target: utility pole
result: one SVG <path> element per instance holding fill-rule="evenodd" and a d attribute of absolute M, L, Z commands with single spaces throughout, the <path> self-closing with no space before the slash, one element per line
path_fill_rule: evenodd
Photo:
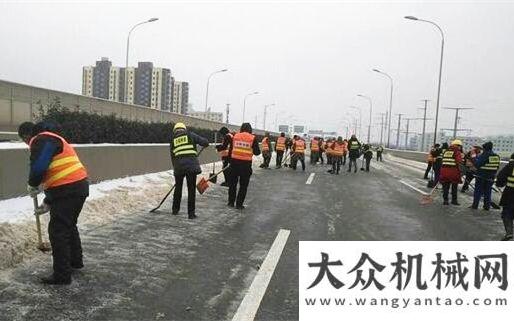
<path fill-rule="evenodd" d="M 229 124 L 229 120 L 230 106 L 229 108 L 230 104 L 228 102 L 226 105 L 226 124 Z"/>
<path fill-rule="evenodd" d="M 396 148 L 399 149 L 400 130 L 401 120 L 401 116 L 406 114 L 400 114 L 402 113 L 396 115 L 398 115 L 398 122 L 397 133 Z"/>
<path fill-rule="evenodd" d="M 447 107 L 443 109 L 448 109 L 455 110 L 455 116 L 453 132 L 453 139 L 456 139 L 458 130 L 459 112 L 461 110 L 469 110 L 474 108 L 455 107 Z"/>
<path fill-rule="evenodd" d="M 407 118 L 406 121 L 407 119 L 406 129 L 405 134 L 406 132 L 405 141 L 405 149 L 409 149 L 407 148 L 408 144 L 409 131 L 410 125 L 410 120 L 420 120 L 425 118 Z"/>
<path fill-rule="evenodd" d="M 254 125 L 255 123 L 255 128 L 257 128 L 258 114 L 256 114 L 255 117 L 255 122 Z"/>
<path fill-rule="evenodd" d="M 383 136 L 384 126 L 387 122 L 387 112 L 385 113 L 380 113 L 381 117 L 381 121 L 380 126 L 381 124 L 380 139 L 380 145 L 383 145 Z M 386 117 L 385 121 L 384 122 L 384 117 Z"/>
<path fill-rule="evenodd" d="M 424 110 L 423 123 L 422 135 L 421 140 L 421 150 L 422 152 L 424 148 L 425 138 L 426 127 L 427 113 L 427 105 L 429 100 L 427 99 L 425 99 L 421 101 L 424 101 L 424 108 L 419 108 Z"/>

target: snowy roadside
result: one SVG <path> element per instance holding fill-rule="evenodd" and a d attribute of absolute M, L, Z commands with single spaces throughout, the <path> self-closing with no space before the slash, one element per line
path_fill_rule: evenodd
<path fill-rule="evenodd" d="M 131 215 L 140 211 L 148 210 L 157 205 L 174 183 L 173 171 L 166 171 L 105 181 L 90 186 L 90 195 L 85 204 L 79 219 L 79 228 L 82 232 L 113 222 L 118 216 Z M 0 270 L 12 267 L 40 253 L 36 248 L 37 236 L 33 210 L 32 199 L 28 196 L 0 201 Z M 46 229 L 48 222 L 49 214 L 41 215 L 42 221 L 43 239 L 48 240 Z M 213 163 L 202 165 L 202 173 L 198 179 L 202 176 L 207 178 L 212 170 Z M 222 167 L 219 161 L 216 165 L 217 171 Z M 42 200 L 43 194 L 38 199 Z"/>

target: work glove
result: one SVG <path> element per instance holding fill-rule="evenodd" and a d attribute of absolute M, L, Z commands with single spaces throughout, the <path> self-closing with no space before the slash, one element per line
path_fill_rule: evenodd
<path fill-rule="evenodd" d="M 29 195 L 33 198 L 37 196 L 39 193 L 39 189 L 40 188 L 29 185 L 27 185 L 27 191 Z"/>
<path fill-rule="evenodd" d="M 47 203 L 43 202 L 40 206 L 35 209 L 35 215 L 41 215 L 46 213 L 50 211 L 50 207 Z"/>

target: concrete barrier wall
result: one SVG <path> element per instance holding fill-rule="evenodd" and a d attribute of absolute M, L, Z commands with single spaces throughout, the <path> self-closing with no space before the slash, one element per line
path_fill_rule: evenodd
<path fill-rule="evenodd" d="M 148 122 L 183 122 L 189 126 L 206 129 L 217 130 L 222 126 L 227 126 L 231 130 L 235 131 L 239 130 L 240 125 L 228 125 L 217 122 L 170 112 L 157 110 L 142 106 L 120 103 L 107 100 L 90 97 L 68 93 L 0 80 L 0 131 L 17 131 L 18 125 L 25 121 L 33 121 L 39 112 L 39 101 L 45 106 L 57 97 L 60 99 L 62 105 L 70 110 L 74 110 L 105 115 L 109 115 L 113 114 L 120 118 L 131 120 L 138 120 Z M 254 133 L 260 135 L 265 134 L 263 130 L 254 129 Z M 272 135 L 278 135 L 276 132 Z"/>
<path fill-rule="evenodd" d="M 97 182 L 105 180 L 168 170 L 172 168 L 168 144 L 156 144 L 106 145 L 93 145 L 75 146 L 80 158 L 88 170 L 91 182 Z M 28 175 L 29 153 L 28 148 L 14 148 L 12 149 L 0 149 L 0 199 L 4 199 L 18 196 L 25 195 Z M 199 157 L 202 164 L 210 163 L 220 160 L 214 147 L 208 147 Z"/>

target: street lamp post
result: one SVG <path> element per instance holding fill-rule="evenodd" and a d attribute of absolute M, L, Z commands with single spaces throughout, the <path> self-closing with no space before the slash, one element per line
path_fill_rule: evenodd
<path fill-rule="evenodd" d="M 246 104 L 246 100 L 249 96 L 258 94 L 260 93 L 256 91 L 248 94 L 244 97 L 243 106 L 243 123 L 245 120 L 245 116 Z"/>
<path fill-rule="evenodd" d="M 388 121 L 387 140 L 387 147 L 390 148 L 390 144 L 391 124 L 392 107 L 393 89 L 393 81 L 392 77 L 388 74 L 384 72 L 377 69 L 373 69 L 373 71 L 381 74 L 386 76 L 390 81 L 390 94 L 389 113 L 388 111 L 389 116 Z"/>
<path fill-rule="evenodd" d="M 220 73 L 228 71 L 228 69 L 222 69 L 224 70 L 219 70 L 211 73 L 208 78 L 207 80 L 206 91 L 205 107 L 205 111 L 206 113 L 208 108 L 208 104 L 209 86 L 210 80 L 212 76 L 218 73 Z"/>
<path fill-rule="evenodd" d="M 356 109 L 359 111 L 359 137 L 360 137 L 362 129 L 362 109 L 359 107 L 353 106 L 349 106 L 349 108 Z"/>
<path fill-rule="evenodd" d="M 422 19 L 412 16 L 405 16 L 405 19 L 429 23 L 435 26 L 439 31 L 441 35 L 441 40 L 440 61 L 439 70 L 438 85 L 435 120 L 434 139 L 433 143 L 436 144 L 437 140 L 438 118 L 440 106 L 440 96 L 441 84 L 442 72 L 444 52 L 444 46 L 445 40 L 443 31 L 441 27 L 435 23 L 431 21 Z"/>
<path fill-rule="evenodd" d="M 370 111 L 369 112 L 369 120 L 367 136 L 367 142 L 370 143 L 370 137 L 372 122 L 372 100 L 370 97 L 360 94 L 356 95 L 362 98 L 367 99 L 369 102 Z"/>
<path fill-rule="evenodd" d="M 127 37 L 126 48 L 126 54 L 125 83 L 124 85 L 125 89 L 124 95 L 125 97 L 125 102 L 127 102 L 128 79 L 128 74 L 127 70 L 129 65 L 129 58 L 130 38 L 131 34 L 135 28 L 143 24 L 149 23 L 152 22 L 156 21 L 160 18 L 151 18 L 151 19 L 135 24 L 130 30 Z"/>
<path fill-rule="evenodd" d="M 267 109 L 268 107 L 275 106 L 274 102 L 273 104 L 265 105 L 264 107 L 263 124 L 263 130 L 266 130 L 266 123 Z"/>

